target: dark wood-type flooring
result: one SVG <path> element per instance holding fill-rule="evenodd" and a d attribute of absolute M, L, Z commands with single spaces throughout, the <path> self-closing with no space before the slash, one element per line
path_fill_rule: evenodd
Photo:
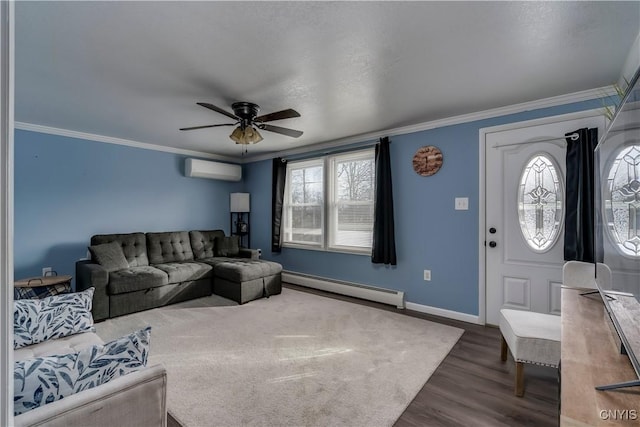
<path fill-rule="evenodd" d="M 516 427 L 554 427 L 559 425 L 559 390 L 557 369 L 525 365 L 525 397 L 519 398 L 514 395 L 515 364 L 510 354 L 507 362 L 500 362 L 500 333 L 497 328 L 481 326 L 408 310 L 400 310 L 390 306 L 293 285 L 284 284 L 289 288 L 400 313 L 460 328 L 466 331 L 454 347 L 396 422 L 394 427 L 454 426 L 495 427 L 505 426 Z M 179 427 L 178 423 L 169 417 L 169 427 Z"/>

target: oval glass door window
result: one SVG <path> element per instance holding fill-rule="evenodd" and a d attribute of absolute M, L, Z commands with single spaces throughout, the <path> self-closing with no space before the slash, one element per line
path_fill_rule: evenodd
<path fill-rule="evenodd" d="M 558 238 L 562 224 L 563 212 L 563 194 L 558 175 L 558 169 L 547 154 L 537 154 L 528 161 L 521 174 L 518 196 L 518 212 L 521 231 L 525 240 L 531 249 L 538 252 L 543 252 L 552 248 Z"/>
<path fill-rule="evenodd" d="M 632 145 L 621 150 L 614 160 L 610 169 L 608 179 L 609 183 L 608 188 L 609 192 L 606 204 L 608 205 L 605 213 L 608 225 L 607 229 L 612 237 L 618 248 L 623 254 L 633 257 L 640 257 L 640 145 Z"/>

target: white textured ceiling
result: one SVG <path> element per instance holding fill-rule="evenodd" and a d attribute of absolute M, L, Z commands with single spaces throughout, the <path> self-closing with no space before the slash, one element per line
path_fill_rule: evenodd
<path fill-rule="evenodd" d="M 228 109 L 234 101 L 248 101 L 260 104 L 262 114 L 293 107 L 302 117 L 272 123 L 305 131 L 298 139 L 262 131 L 265 141 L 249 147 L 249 155 L 264 154 L 389 129 L 610 85 L 618 80 L 625 59 L 640 29 L 640 2 L 21 2 L 16 2 L 16 121 L 228 156 L 239 156 L 242 150 L 227 137 L 233 128 L 227 127 L 180 132 L 181 127 L 230 122 L 226 117 L 195 104 L 204 101 Z"/>

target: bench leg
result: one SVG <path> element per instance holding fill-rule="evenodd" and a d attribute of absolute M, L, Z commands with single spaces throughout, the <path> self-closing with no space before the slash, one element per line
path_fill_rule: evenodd
<path fill-rule="evenodd" d="M 506 361 L 507 360 L 507 356 L 508 348 L 507 343 L 503 336 L 501 334 L 501 359 L 502 361 Z"/>
<path fill-rule="evenodd" d="M 518 397 L 522 397 L 524 394 L 524 364 L 521 362 L 516 362 L 516 367 L 515 390 L 515 395 Z"/>

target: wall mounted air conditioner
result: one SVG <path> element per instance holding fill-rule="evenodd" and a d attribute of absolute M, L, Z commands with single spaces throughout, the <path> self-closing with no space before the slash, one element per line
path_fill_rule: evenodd
<path fill-rule="evenodd" d="M 188 177 L 192 177 L 214 179 L 230 181 L 240 181 L 242 177 L 242 169 L 240 165 L 201 160 L 191 158 L 187 158 L 185 161 L 185 175 Z"/>

